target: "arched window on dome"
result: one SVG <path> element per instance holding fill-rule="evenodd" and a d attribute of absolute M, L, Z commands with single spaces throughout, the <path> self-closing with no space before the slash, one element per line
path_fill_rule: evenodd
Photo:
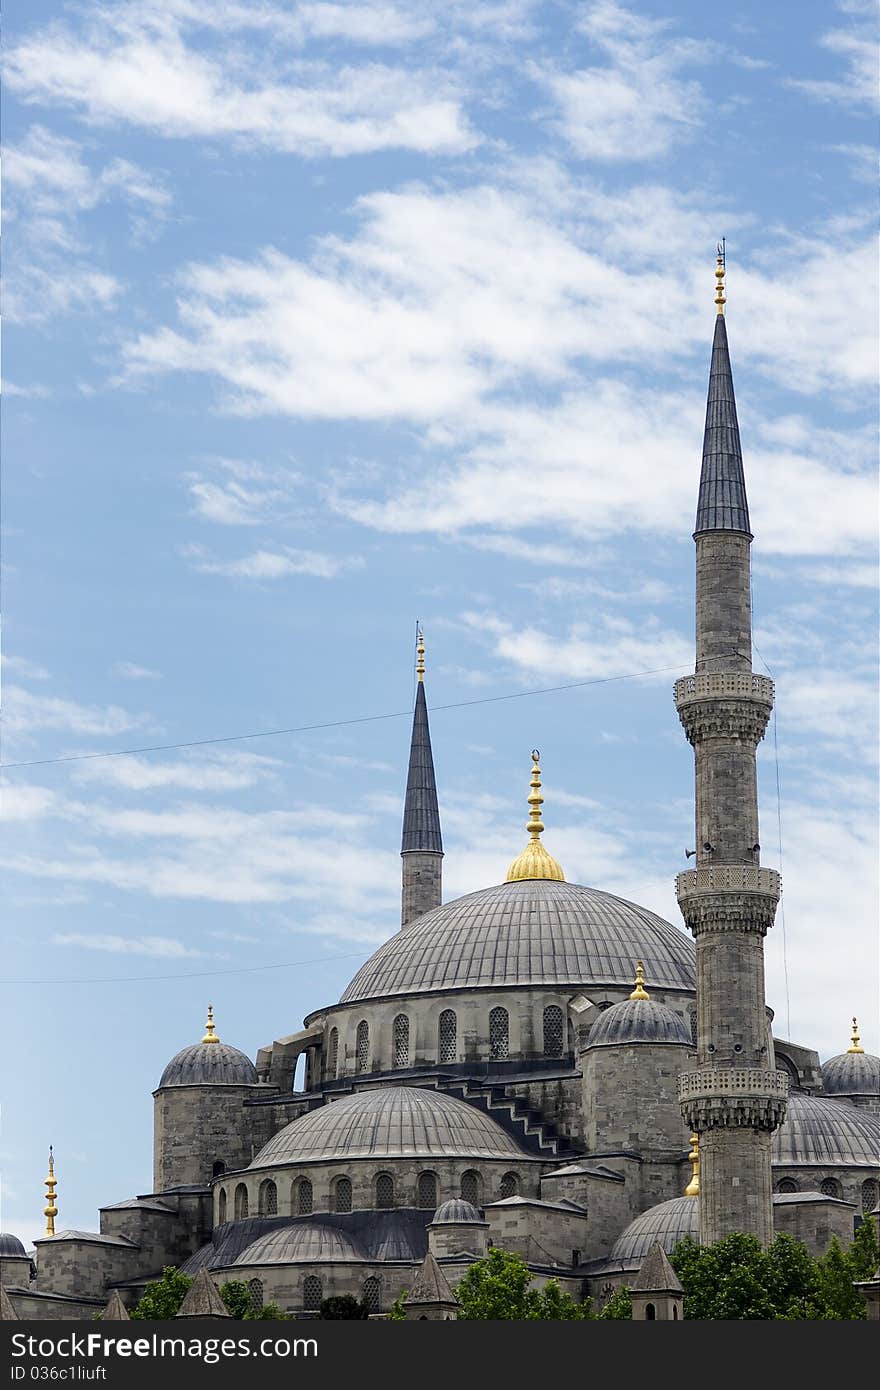
<path fill-rule="evenodd" d="M 457 1057 L 457 1021 L 455 1012 L 450 1009 L 445 1009 L 440 1013 L 438 1023 L 438 1048 L 439 1062 L 444 1063 L 456 1062 Z"/>
<path fill-rule="evenodd" d="M 294 1213 L 301 1215 L 311 1214 L 313 1210 L 313 1187 L 310 1179 L 303 1177 L 295 1180 L 292 1186 L 291 1201 L 291 1208 Z"/>
<path fill-rule="evenodd" d="M 489 1033 L 490 1057 L 494 1060 L 503 1060 L 509 1057 L 509 1017 L 508 1012 L 505 1008 L 498 1006 L 489 1011 Z"/>
<path fill-rule="evenodd" d="M 872 1179 L 868 1179 L 862 1183 L 861 1190 L 861 1202 L 863 1213 L 869 1213 L 877 1206 L 880 1195 L 878 1191 L 878 1183 Z"/>
<path fill-rule="evenodd" d="M 549 1058 L 561 1058 L 563 1054 L 564 1024 L 564 1017 L 562 1009 L 556 1005 L 549 1005 L 543 1009 L 543 1033 L 544 1055 Z"/>
<path fill-rule="evenodd" d="M 303 1310 L 307 1312 L 319 1312 L 322 1300 L 322 1283 L 320 1278 L 314 1275 L 307 1275 L 303 1282 Z"/>
<path fill-rule="evenodd" d="M 381 1287 L 379 1279 L 373 1275 L 364 1280 L 363 1289 L 363 1301 L 368 1313 L 379 1313 L 381 1306 Z"/>
<path fill-rule="evenodd" d="M 338 1056 L 338 1029 L 334 1026 L 330 1031 L 328 1040 L 327 1063 L 327 1079 L 335 1079 L 337 1074 Z"/>
<path fill-rule="evenodd" d="M 239 1183 L 236 1187 L 234 1197 L 234 1216 L 236 1220 L 246 1218 L 249 1213 L 248 1190 L 244 1183 Z"/>
<path fill-rule="evenodd" d="M 376 1176 L 375 1187 L 375 1203 L 377 1209 L 389 1209 L 394 1207 L 394 1183 L 392 1175 L 388 1173 L 381 1173 Z"/>
<path fill-rule="evenodd" d="M 502 1176 L 499 1188 L 499 1196 L 503 1199 L 519 1195 L 520 1187 L 519 1177 L 515 1172 L 509 1171 Z"/>
<path fill-rule="evenodd" d="M 783 1178 L 777 1184 L 776 1191 L 781 1194 L 789 1194 L 798 1192 L 799 1189 L 796 1181 L 790 1178 Z"/>
<path fill-rule="evenodd" d="M 356 1072 L 365 1072 L 369 1070 L 370 1052 L 369 1023 L 365 1020 L 361 1020 L 357 1025 L 356 1036 Z"/>
<path fill-rule="evenodd" d="M 820 1186 L 820 1191 L 825 1197 L 840 1198 L 842 1194 L 841 1185 L 836 1179 L 830 1178 L 822 1179 Z"/>
<path fill-rule="evenodd" d="M 409 1047 L 410 1025 L 409 1018 L 404 1014 L 399 1014 L 394 1018 L 393 1027 L 394 1067 L 407 1067 L 409 1063 Z"/>
<path fill-rule="evenodd" d="M 218 1224 L 223 1225 L 227 1220 L 227 1193 L 225 1187 L 221 1187 L 219 1192 L 218 1201 Z"/>
<path fill-rule="evenodd" d="M 259 1215 L 270 1216 L 277 1215 L 278 1208 L 276 1183 L 269 1178 L 260 1183 L 258 1198 Z"/>
<path fill-rule="evenodd" d="M 332 1190 L 333 1204 L 332 1210 L 339 1213 L 348 1213 L 352 1211 L 352 1200 L 353 1196 L 351 1180 L 347 1177 L 341 1177 L 336 1180 Z"/>
<path fill-rule="evenodd" d="M 257 1312 L 261 1311 L 264 1305 L 264 1287 L 262 1281 L 256 1277 L 247 1282 L 251 1300 L 252 1309 Z"/>
<path fill-rule="evenodd" d="M 438 1182 L 437 1175 L 430 1171 L 424 1171 L 419 1174 L 417 1187 L 418 1199 L 418 1207 L 426 1209 L 436 1209 L 438 1202 Z"/>
<path fill-rule="evenodd" d="M 480 1174 L 475 1170 L 467 1170 L 462 1174 L 460 1186 L 461 1199 L 479 1208 L 482 1198 L 482 1180 Z"/>

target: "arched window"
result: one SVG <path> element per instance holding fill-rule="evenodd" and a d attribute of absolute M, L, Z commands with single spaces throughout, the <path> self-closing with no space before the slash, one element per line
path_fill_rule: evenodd
<path fill-rule="evenodd" d="M 258 1312 L 262 1310 L 264 1303 L 264 1289 L 262 1281 L 257 1278 L 253 1278 L 248 1283 L 251 1300 L 252 1310 Z"/>
<path fill-rule="evenodd" d="M 878 1185 L 875 1180 L 869 1179 L 862 1183 L 861 1192 L 861 1202 L 863 1212 L 867 1213 L 871 1212 L 878 1203 Z"/>
<path fill-rule="evenodd" d="M 502 1199 L 511 1197 L 519 1194 L 519 1180 L 518 1175 L 514 1172 L 507 1172 L 502 1176 L 499 1188 L 499 1194 Z"/>
<path fill-rule="evenodd" d="M 438 1205 L 437 1194 L 437 1177 L 435 1173 L 426 1171 L 419 1174 L 418 1181 L 418 1204 L 419 1208 L 435 1209 Z"/>
<path fill-rule="evenodd" d="M 840 1198 L 841 1194 L 840 1182 L 832 1178 L 827 1178 L 821 1181 L 820 1188 L 821 1193 L 827 1197 Z"/>
<path fill-rule="evenodd" d="M 336 1180 L 333 1190 L 334 1205 L 333 1210 L 340 1213 L 347 1213 L 352 1211 L 352 1184 L 349 1178 L 341 1177 Z"/>
<path fill-rule="evenodd" d="M 544 1055 L 551 1058 L 562 1057 L 563 1053 L 564 1023 L 563 1009 L 555 1005 L 548 1005 L 543 1011 L 543 1031 Z"/>
<path fill-rule="evenodd" d="M 225 1170 L 225 1162 L 218 1160 L 213 1163 L 212 1168 L 212 1176 L 215 1178 L 224 1174 Z"/>
<path fill-rule="evenodd" d="M 777 1192 L 782 1194 L 791 1193 L 795 1193 L 799 1190 L 797 1182 L 790 1178 L 784 1178 L 779 1181 L 777 1185 Z"/>
<path fill-rule="evenodd" d="M 307 1178 L 301 1178 L 294 1181 L 291 1207 L 298 1214 L 303 1215 L 313 1213 L 313 1188 L 311 1180 Z"/>
<path fill-rule="evenodd" d="M 327 1075 L 328 1079 L 333 1079 L 337 1076 L 338 1054 L 338 1029 L 334 1026 L 330 1031 L 328 1040 L 327 1063 Z"/>
<path fill-rule="evenodd" d="M 394 1207 L 394 1184 L 392 1176 L 388 1173 L 381 1173 L 376 1177 L 375 1192 L 377 1209 L 388 1209 Z"/>
<path fill-rule="evenodd" d="M 509 1055 L 509 1018 L 507 1010 L 501 1007 L 495 1007 L 489 1013 L 489 1031 L 490 1053 L 491 1058 L 497 1060 L 507 1059 Z"/>
<path fill-rule="evenodd" d="M 697 1043 L 697 1014 L 695 1009 L 690 1012 L 690 1030 L 691 1042 L 694 1047 Z"/>
<path fill-rule="evenodd" d="M 379 1278 L 371 1276 L 364 1281 L 363 1290 L 363 1301 L 368 1313 L 379 1313 L 381 1306 L 381 1288 Z"/>
<path fill-rule="evenodd" d="M 235 1219 L 241 1219 L 248 1216 L 249 1212 L 248 1195 L 247 1187 L 242 1182 L 236 1186 L 234 1198 L 234 1213 Z"/>
<path fill-rule="evenodd" d="M 678 1308 L 677 1304 L 673 1304 L 673 1320 L 678 1320 L 679 1315 L 678 1312 Z"/>
<path fill-rule="evenodd" d="M 218 1224 L 224 1224 L 227 1220 L 227 1193 L 225 1187 L 220 1188 L 218 1202 Z"/>
<path fill-rule="evenodd" d="M 645 1313 L 646 1320 L 656 1320 L 656 1311 L 654 1303 L 647 1303 Z"/>
<path fill-rule="evenodd" d="M 370 1053 L 369 1032 L 369 1023 L 365 1020 L 361 1020 L 358 1024 L 356 1034 L 356 1072 L 364 1072 L 369 1070 Z"/>
<path fill-rule="evenodd" d="M 456 1015 L 453 1010 L 447 1009 L 441 1012 L 438 1023 L 439 1045 L 438 1050 L 440 1063 L 446 1063 L 455 1062 L 457 1057 L 457 1024 Z"/>
<path fill-rule="evenodd" d="M 460 1188 L 461 1199 L 475 1206 L 480 1206 L 482 1185 L 480 1174 L 474 1170 L 467 1170 L 462 1174 Z"/>
<path fill-rule="evenodd" d="M 267 1179 L 260 1183 L 258 1205 L 260 1215 L 277 1215 L 278 1208 L 277 1199 L 277 1187 L 274 1181 Z"/>
<path fill-rule="evenodd" d="M 322 1284 L 320 1278 L 314 1275 L 308 1275 L 303 1282 L 303 1310 L 309 1312 L 319 1312 L 322 1300 Z"/>
<path fill-rule="evenodd" d="M 401 1014 L 395 1017 L 393 1024 L 394 1067 L 407 1067 L 409 1063 L 409 1034 L 410 1028 L 408 1016 Z"/>

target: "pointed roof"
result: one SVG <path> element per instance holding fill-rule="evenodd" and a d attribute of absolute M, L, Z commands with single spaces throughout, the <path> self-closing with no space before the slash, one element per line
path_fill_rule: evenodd
<path fill-rule="evenodd" d="M 231 1317 L 220 1295 L 216 1286 L 207 1269 L 203 1267 L 196 1275 L 191 1286 L 186 1295 L 176 1316 L 181 1317 Z"/>
<path fill-rule="evenodd" d="M 0 1285 L 0 1320 L 5 1321 L 20 1319 L 4 1286 Z"/>
<path fill-rule="evenodd" d="M 708 531 L 731 530 L 751 535 L 740 439 L 725 319 L 723 313 L 717 313 L 716 320 L 710 374 L 700 482 L 694 536 Z"/>
<path fill-rule="evenodd" d="M 439 811 L 424 684 L 420 678 L 417 685 L 403 822 L 401 853 L 423 851 L 443 854 Z"/>
<path fill-rule="evenodd" d="M 407 1295 L 405 1302 L 426 1304 L 447 1303 L 454 1304 L 458 1301 L 446 1277 L 440 1268 L 433 1254 L 429 1250 L 423 1261 L 412 1288 Z"/>
<path fill-rule="evenodd" d="M 118 1290 L 114 1289 L 111 1293 L 107 1303 L 101 1315 L 102 1320 L 116 1321 L 123 1320 L 130 1320 L 130 1316 L 123 1302 Z"/>
<path fill-rule="evenodd" d="M 635 1280 L 631 1286 L 631 1292 L 673 1293 L 678 1294 L 683 1293 L 683 1288 L 660 1243 L 655 1243 L 642 1262 Z"/>

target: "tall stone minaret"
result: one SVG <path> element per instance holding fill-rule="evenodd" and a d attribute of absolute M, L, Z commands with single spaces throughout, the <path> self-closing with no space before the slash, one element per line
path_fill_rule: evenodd
<path fill-rule="evenodd" d="M 696 669 L 675 683 L 675 704 L 695 757 L 696 867 L 677 876 L 679 906 L 696 942 L 697 984 L 697 1069 L 680 1077 L 680 1103 L 685 1122 L 698 1135 L 701 1164 L 700 1239 L 707 1244 L 734 1232 L 753 1233 L 765 1244 L 772 1240 L 771 1135 L 785 1115 L 787 1077 L 774 1069 L 765 1003 L 763 939 L 773 922 L 781 889 L 779 873 L 760 866 L 755 750 L 764 733 L 773 707 L 773 681 L 752 672 L 751 660 L 750 563 L 751 533 L 724 312 L 724 252 L 719 245 L 715 302 L 717 307 L 696 522 Z"/>
<path fill-rule="evenodd" d="M 424 638 L 419 628 L 417 647 L 417 685 L 402 832 L 402 900 L 401 926 L 404 930 L 412 920 L 442 903 L 442 840 L 424 683 Z"/>

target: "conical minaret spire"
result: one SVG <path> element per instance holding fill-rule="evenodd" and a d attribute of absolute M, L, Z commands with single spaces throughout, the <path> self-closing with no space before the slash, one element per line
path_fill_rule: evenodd
<path fill-rule="evenodd" d="M 716 317 L 696 526 L 696 672 L 675 682 L 676 707 L 695 758 L 696 867 L 677 875 L 677 895 L 684 919 L 695 937 L 697 974 L 697 1069 L 679 1078 L 682 1116 L 700 1140 L 700 1239 L 705 1245 L 734 1232 L 754 1233 L 765 1245 L 772 1239 L 770 1136 L 785 1114 L 787 1080 L 773 1068 L 765 1001 L 763 939 L 773 923 L 781 888 L 779 873 L 760 866 L 755 748 L 763 736 L 774 704 L 773 681 L 751 671 L 750 528 L 724 312 L 724 245 L 720 245 L 716 273 Z"/>
<path fill-rule="evenodd" d="M 442 899 L 442 868 L 443 848 L 424 680 L 425 668 L 425 649 L 423 633 L 419 627 L 417 641 L 417 683 L 404 811 L 401 849 L 402 863 L 402 901 L 401 924 L 403 929 L 413 920 L 440 904 Z"/>

